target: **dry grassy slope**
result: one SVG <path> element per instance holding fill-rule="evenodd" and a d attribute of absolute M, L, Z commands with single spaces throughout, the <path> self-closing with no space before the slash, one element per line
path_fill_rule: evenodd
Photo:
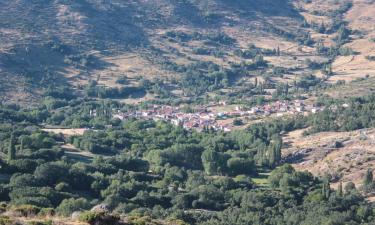
<path fill-rule="evenodd" d="M 351 48 L 360 54 L 350 59 L 345 58 L 339 59 L 335 62 L 334 71 L 339 74 L 332 81 L 339 79 L 348 80 L 352 80 L 356 78 L 365 76 L 366 75 L 375 76 L 375 61 L 370 61 L 364 57 L 369 56 L 375 56 L 375 41 L 370 40 L 375 37 L 375 0 L 353 0 L 353 7 L 345 16 L 345 18 L 348 22 L 351 29 L 361 33 L 353 36 L 353 40 L 349 43 L 345 45 Z"/>
<path fill-rule="evenodd" d="M 341 1 L 331 0 L 312 0 L 310 4 L 300 0 L 251 0 L 247 1 L 209 0 L 200 1 L 196 0 L 177 1 L 165 0 L 152 1 L 142 0 L 127 1 L 115 0 L 111 1 L 91 0 L 66 1 L 60 0 L 48 1 L 6 0 L 0 2 L 0 86 L 2 98 L 27 101 L 36 101 L 40 93 L 40 87 L 30 85 L 30 80 L 25 79 L 25 75 L 43 75 L 48 71 L 61 79 L 56 82 L 68 82 L 75 86 L 86 83 L 90 79 L 99 79 L 99 83 L 110 86 L 116 86 L 116 78 L 124 74 L 131 77 L 144 76 L 148 78 L 161 77 L 167 79 L 180 77 L 178 73 L 164 69 L 159 62 L 166 60 L 180 64 L 187 64 L 198 61 L 212 61 L 221 66 L 228 66 L 230 62 L 238 62 L 243 60 L 233 54 L 234 49 L 243 49 L 252 43 L 260 47 L 273 49 L 279 46 L 284 55 L 280 57 L 265 57 L 273 65 L 300 69 L 273 81 L 292 83 L 299 75 L 313 72 L 307 69 L 304 62 L 307 58 L 319 61 L 326 60 L 316 55 L 315 48 L 303 46 L 265 30 L 266 26 L 277 28 L 293 34 L 300 33 L 301 29 L 300 25 L 303 17 L 310 22 L 330 24 L 332 21 L 326 16 L 319 16 L 314 12 L 327 12 L 338 8 L 341 4 L 350 0 Z M 375 62 L 370 62 L 364 57 L 373 54 L 374 42 L 369 42 L 370 38 L 375 36 L 373 24 L 375 6 L 374 1 L 354 0 L 352 9 L 344 16 L 352 29 L 361 31 L 361 35 L 355 35 L 348 45 L 361 54 L 354 57 L 340 57 L 335 61 L 333 70 L 337 74 L 329 79 L 333 82 L 342 79 L 348 80 L 374 73 Z M 169 41 L 163 36 L 166 32 L 176 30 L 188 33 L 198 32 L 203 34 L 223 32 L 236 40 L 235 46 L 218 46 L 225 54 L 224 58 L 194 54 L 192 50 L 197 47 L 208 46 L 202 41 L 188 41 L 184 43 Z M 66 55 L 75 55 L 82 53 L 94 55 L 93 65 L 85 67 L 69 64 L 64 61 Z M 333 35 L 321 35 L 308 28 L 315 40 L 323 39 L 326 45 L 332 44 Z M 63 52 L 54 50 L 47 44 L 51 42 L 63 45 L 67 50 Z"/>
<path fill-rule="evenodd" d="M 366 130 L 347 132 L 324 132 L 307 136 L 302 136 L 303 130 L 294 131 L 288 134 L 284 137 L 285 147 L 283 153 L 284 158 L 289 158 L 296 169 L 301 170 L 307 170 L 318 176 L 330 175 L 336 179 L 332 187 L 336 187 L 341 180 L 344 184 L 350 181 L 355 183 L 357 187 L 361 186 L 364 175 L 368 168 L 373 168 L 375 165 L 375 129 L 368 129 Z M 334 143 L 338 141 L 342 143 L 344 147 L 338 148 L 334 148 Z"/>
<path fill-rule="evenodd" d="M 359 54 L 358 55 L 352 56 L 346 56 L 338 57 L 333 64 L 333 71 L 335 75 L 330 78 L 328 82 L 335 82 L 339 80 L 351 81 L 358 78 L 363 77 L 366 75 L 375 76 L 375 61 L 371 61 L 365 58 L 367 56 L 371 56 L 375 55 L 375 42 L 370 40 L 375 37 L 375 0 L 352 0 L 353 6 L 344 16 L 344 20 L 348 23 L 348 27 L 356 33 L 351 36 L 351 41 L 344 46 L 349 47 Z M 323 12 L 334 9 L 337 5 L 335 7 L 335 0 L 326 1 L 320 0 L 314 0 L 309 4 L 305 4 L 300 1 L 298 5 L 306 11 L 302 13 L 307 21 L 313 21 L 317 23 L 321 23 L 330 24 L 332 21 L 328 18 L 324 16 L 318 16 L 314 15 L 314 11 Z M 326 35 L 320 35 L 314 34 L 313 38 L 322 38 L 327 46 L 330 44 L 330 37 Z"/>
<path fill-rule="evenodd" d="M 170 30 L 181 30 L 191 33 L 195 31 L 204 34 L 215 32 L 224 32 L 236 40 L 235 48 L 246 48 L 249 43 L 254 43 L 260 47 L 275 48 L 279 45 L 281 49 L 295 54 L 299 52 L 296 43 L 286 41 L 283 37 L 264 31 L 265 25 L 276 27 L 292 33 L 296 33 L 302 18 L 292 5 L 286 0 L 256 0 L 244 1 L 210 0 L 200 1 L 196 0 L 178 1 L 163 0 L 153 1 L 142 0 L 126 1 L 115 0 L 111 1 L 91 0 L 66 1 L 60 0 L 48 1 L 6 0 L 0 2 L 0 73 L 2 97 L 9 99 L 32 101 L 32 97 L 38 96 L 40 89 L 29 85 L 24 79 L 25 75 L 39 74 L 43 75 L 47 71 L 56 74 L 62 81 L 67 81 L 74 85 L 83 84 L 90 78 L 96 79 L 100 74 L 100 83 L 111 86 L 115 85 L 115 80 L 119 75 L 126 74 L 130 76 L 165 77 L 171 77 L 179 74 L 161 68 L 160 63 L 156 61 L 150 47 L 157 49 L 162 53 L 159 57 L 181 64 L 186 64 L 196 61 L 213 61 L 218 64 L 225 66 L 231 61 L 240 61 L 232 54 L 233 50 L 222 45 L 223 50 L 229 54 L 223 59 L 219 59 L 212 56 L 200 56 L 192 53 L 192 48 L 202 46 L 202 41 L 190 41 L 184 44 L 167 41 L 161 36 Z M 64 61 L 66 55 L 74 55 L 82 53 L 92 54 L 95 58 L 95 66 L 85 67 L 68 64 Z M 290 57 L 266 59 L 278 65 L 286 65 L 293 66 L 296 62 Z M 61 44 L 66 49 L 63 53 L 59 50 L 51 50 L 50 42 Z"/>

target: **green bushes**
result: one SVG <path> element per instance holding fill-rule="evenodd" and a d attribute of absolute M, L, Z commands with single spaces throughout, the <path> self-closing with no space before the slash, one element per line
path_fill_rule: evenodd
<path fill-rule="evenodd" d="M 344 107 L 342 102 L 330 104 L 324 111 L 310 117 L 309 123 L 311 127 L 307 133 L 314 133 L 324 131 L 350 131 L 364 128 L 373 127 L 375 126 L 374 119 L 374 114 L 372 113 L 375 108 L 375 96 L 374 94 L 364 97 L 354 98 L 350 99 L 347 104 L 348 107 Z"/>
<path fill-rule="evenodd" d="M 91 225 L 98 225 L 102 224 L 109 225 L 119 225 L 123 223 L 120 223 L 120 219 L 118 216 L 112 215 L 102 212 L 95 212 L 87 211 L 89 212 L 85 212 L 80 215 L 80 221 L 88 223 Z"/>
<path fill-rule="evenodd" d="M 279 48 L 275 49 L 265 49 L 257 47 L 253 44 L 250 44 L 247 49 L 243 50 L 236 50 L 235 53 L 238 56 L 248 59 L 253 59 L 258 55 L 272 56 L 276 55 L 280 55 L 280 50 Z"/>
<path fill-rule="evenodd" d="M 90 206 L 89 202 L 85 199 L 83 198 L 73 199 L 75 198 L 71 198 L 69 199 L 64 199 L 61 203 L 56 209 L 57 213 L 64 216 L 70 216 L 73 212 L 77 211 L 81 211 L 89 208 Z"/>
<path fill-rule="evenodd" d="M 12 219 L 11 220 L 8 216 L 0 216 L 0 225 L 12 225 L 16 222 Z"/>
<path fill-rule="evenodd" d="M 100 86 L 89 86 L 85 88 L 85 93 L 88 97 L 107 98 L 126 98 L 133 95 L 137 93 L 144 92 L 145 90 L 141 87 L 126 87 L 116 88 Z"/>
<path fill-rule="evenodd" d="M 54 208 L 42 208 L 39 213 L 38 216 L 44 217 L 48 217 L 55 216 L 56 212 Z"/>
<path fill-rule="evenodd" d="M 31 130 L 15 126 L 15 145 L 18 149 L 22 144 L 26 150 L 18 152 L 17 159 L 12 161 L 0 160 L 1 172 L 9 174 L 1 180 L 5 183 L 0 186 L 0 200 L 10 202 L 19 216 L 52 216 L 56 214 L 68 216 L 77 211 L 83 211 L 102 203 L 119 213 L 123 213 L 162 219 L 177 218 L 196 224 L 312 224 L 312 218 L 316 217 L 319 222 L 327 220 L 335 221 L 335 216 L 342 218 L 337 224 L 354 224 L 369 223 L 375 215 L 373 212 L 360 207 L 368 205 L 352 186 L 345 194 L 335 194 L 334 190 L 329 190 L 329 184 L 315 178 L 309 173 L 296 171 L 290 166 L 281 164 L 282 133 L 308 127 L 323 129 L 351 129 L 363 126 L 372 126 L 374 96 L 366 98 L 358 98 L 348 102 L 351 107 L 337 106 L 308 118 L 302 117 L 285 118 L 251 125 L 246 129 L 226 133 L 207 130 L 201 132 L 189 131 L 165 122 L 136 120 L 118 121 L 114 123 L 104 119 L 102 130 L 87 132 L 81 136 L 70 137 L 70 142 L 85 150 L 101 149 L 97 156 L 91 158 L 92 154 L 88 154 L 87 160 L 78 160 L 56 147 L 61 140 L 58 136 L 48 135 L 37 130 Z M 77 101 L 75 107 L 60 110 L 68 120 L 79 119 L 90 125 L 99 119 L 86 116 L 95 109 L 101 119 L 105 117 L 106 112 L 122 107 L 112 102 L 91 102 Z M 89 224 L 119 224 L 119 218 L 106 213 L 84 212 L 81 219 Z M 3 125 L 0 129 L 0 140 L 8 142 L 11 134 L 9 126 Z M 314 77 L 304 77 L 301 88 L 320 80 Z M 130 224 L 154 223 L 153 219 L 128 220 Z M 268 177 L 263 174 L 278 166 L 268 178 L 269 185 L 263 185 Z M 285 86 L 277 88 L 281 95 L 287 91 Z M 366 184 L 374 184 L 369 173 Z M 53 149 L 43 149 L 47 144 Z M 354 121 L 351 126 L 346 118 Z M 8 209 L 5 204 L 0 210 Z M 333 104 L 328 101 L 323 104 Z M 11 121 L 20 119 L 15 117 Z"/>

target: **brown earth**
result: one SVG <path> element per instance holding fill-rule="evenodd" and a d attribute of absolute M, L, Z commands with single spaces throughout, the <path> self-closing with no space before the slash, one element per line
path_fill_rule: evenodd
<path fill-rule="evenodd" d="M 360 187 L 365 173 L 369 168 L 374 168 L 375 164 L 375 129 L 366 129 L 362 130 L 349 132 L 324 132 L 306 136 L 302 135 L 304 130 L 299 130 L 288 133 L 284 138 L 285 145 L 283 149 L 283 157 L 294 166 L 297 170 L 307 170 L 317 176 L 324 176 L 329 175 L 332 179 L 333 187 L 336 187 L 340 181 L 344 183 L 351 182 L 355 183 L 357 187 Z M 339 145 L 334 143 L 340 143 Z"/>

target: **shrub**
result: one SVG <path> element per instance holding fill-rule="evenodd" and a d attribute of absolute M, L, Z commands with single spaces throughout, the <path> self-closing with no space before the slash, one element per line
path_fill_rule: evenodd
<path fill-rule="evenodd" d="M 80 217 L 80 221 L 88 223 L 91 225 L 98 225 L 102 224 L 109 225 L 117 225 L 121 224 L 120 222 L 120 218 L 117 216 L 112 215 L 102 212 L 94 212 L 88 211 L 83 213 L 82 213 Z"/>
<path fill-rule="evenodd" d="M 71 188 L 69 184 L 64 182 L 62 182 L 58 183 L 55 187 L 55 190 L 58 191 L 63 192 L 67 192 L 71 191 Z"/>
<path fill-rule="evenodd" d="M 55 214 L 55 209 L 51 208 L 42 208 L 39 213 L 38 215 L 41 216 L 45 216 L 43 217 L 48 216 L 54 216 Z"/>
<path fill-rule="evenodd" d="M 38 206 L 28 205 L 18 205 L 20 206 L 15 206 L 12 210 L 15 214 L 19 216 L 28 217 L 35 216 L 40 212 L 41 208 L 37 207 Z"/>
<path fill-rule="evenodd" d="M 6 212 L 7 206 L 8 205 L 4 202 L 1 202 L 0 205 L 0 213 Z"/>
<path fill-rule="evenodd" d="M 34 171 L 38 165 L 36 161 L 35 160 L 25 159 L 17 159 L 9 162 L 9 164 L 13 170 L 14 171 L 20 172 L 27 173 L 31 171 Z"/>
<path fill-rule="evenodd" d="M 56 211 L 60 214 L 64 216 L 68 216 L 74 212 L 77 211 L 88 209 L 90 206 L 89 202 L 84 198 L 79 198 L 77 199 L 72 198 L 68 199 L 64 199 L 61 203 L 57 208 Z"/>
<path fill-rule="evenodd" d="M 6 216 L 0 216 L 0 225 L 7 225 L 14 224 L 14 220 L 13 220 Z"/>

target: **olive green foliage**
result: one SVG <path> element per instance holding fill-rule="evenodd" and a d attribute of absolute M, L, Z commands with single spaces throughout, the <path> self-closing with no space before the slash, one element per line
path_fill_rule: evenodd
<path fill-rule="evenodd" d="M 375 95 L 371 94 L 371 95 L 363 97 L 359 97 L 348 99 L 347 102 L 340 101 L 331 103 L 329 103 L 324 111 L 310 117 L 308 122 L 311 127 L 307 133 L 312 133 L 324 131 L 349 131 L 366 128 L 373 127 L 375 126 L 374 122 L 375 120 L 373 112 L 375 108 Z"/>
<path fill-rule="evenodd" d="M 115 121 L 110 118 L 110 113 L 122 106 L 109 101 L 89 101 L 55 112 L 47 111 L 45 119 L 40 118 L 43 108 L 32 112 L 13 109 L 9 106 L 0 106 L 0 112 L 4 112 L 0 126 L 0 141 L 7 143 L 0 148 L 6 153 L 13 133 L 14 145 L 18 152 L 14 160 L 1 160 L 1 173 L 8 177 L 0 186 L 0 201 L 7 201 L 13 206 L 12 210 L 21 216 L 54 215 L 70 216 L 73 212 L 89 210 L 93 206 L 103 203 L 113 212 L 139 216 L 141 218 L 176 219 L 193 224 L 323 224 L 327 221 L 334 224 L 359 224 L 371 221 L 375 216 L 353 185 L 346 185 L 342 191 L 332 191 L 328 182 L 314 177 L 309 173 L 295 171 L 290 165 L 282 165 L 281 156 L 282 140 L 279 134 L 308 126 L 309 118 L 299 117 L 288 119 L 280 119 L 265 123 L 254 124 L 246 129 L 227 133 L 208 130 L 202 132 L 188 131 L 164 122 L 145 121 L 141 120 Z M 48 134 L 34 126 L 43 121 L 51 121 L 58 113 L 62 123 L 73 127 L 78 124 L 97 125 L 95 129 L 86 132 L 81 136 L 73 136 L 67 139 L 81 151 L 88 151 L 96 156 L 86 161 L 81 161 L 66 154 L 57 144 L 63 140 L 61 136 Z M 118 224 L 118 217 L 103 213 L 88 212 L 83 214 L 84 221 L 93 224 L 105 221 L 105 224 Z M 258 186 L 253 180 L 266 179 L 257 174 L 272 171 L 267 180 L 267 185 Z M 87 116 L 95 108 L 97 116 L 93 117 Z M 136 224 L 146 220 L 132 220 Z M 14 124 L 12 130 L 8 129 L 10 123 Z"/>
<path fill-rule="evenodd" d="M 85 212 L 80 215 L 80 221 L 85 222 L 91 225 L 103 224 L 110 225 L 117 225 L 124 224 L 120 222 L 120 218 L 117 216 L 112 215 L 102 212 L 95 212 L 87 211 L 89 212 Z"/>

